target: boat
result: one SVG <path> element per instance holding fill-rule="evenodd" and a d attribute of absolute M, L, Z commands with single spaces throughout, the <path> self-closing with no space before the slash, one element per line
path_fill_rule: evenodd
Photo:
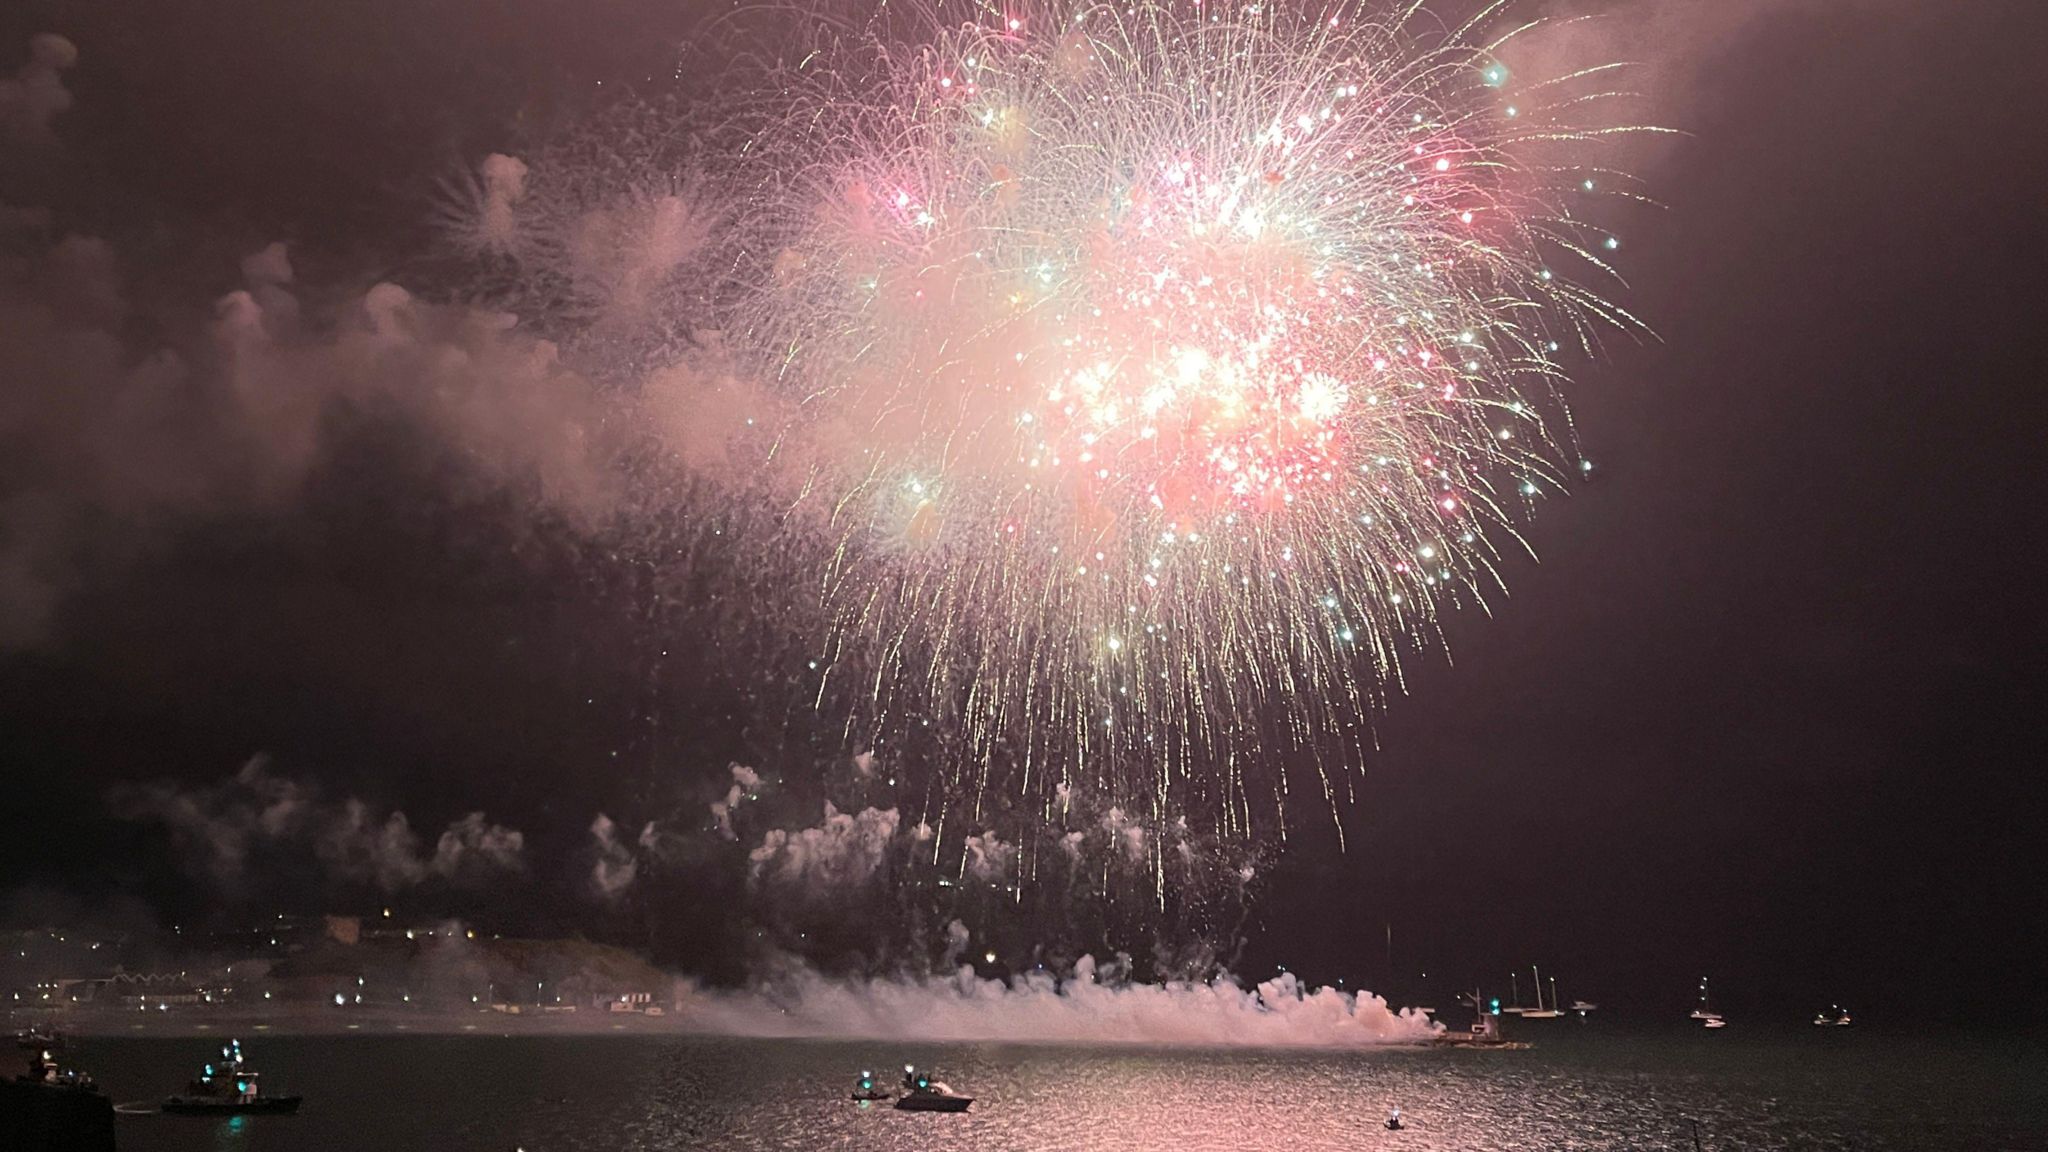
<path fill-rule="evenodd" d="M 1479 990 L 1469 994 L 1459 993 L 1459 999 L 1470 1001 L 1476 1014 L 1469 1032 L 1447 1031 L 1436 1034 L 1435 1042 L 1439 1047 L 1478 1048 L 1496 1050 L 1516 1050 L 1529 1048 L 1528 1044 L 1508 1041 L 1502 1034 L 1500 1016 L 1503 1011 L 1497 999 L 1491 1002 L 1491 1008 L 1485 1007 Z"/>
<path fill-rule="evenodd" d="M 169 1097 L 161 1104 L 161 1111 L 168 1114 L 205 1115 L 232 1114 L 291 1114 L 296 1112 L 302 1100 L 300 1095 L 262 1095 L 260 1073 L 247 1067 L 237 1040 L 232 1040 L 221 1048 L 221 1063 L 205 1065 L 201 1076 L 190 1082 L 185 1093 Z"/>
<path fill-rule="evenodd" d="M 933 1079 L 927 1074 L 919 1072 L 911 1065 L 906 1065 L 903 1080 L 904 1094 L 896 1100 L 894 1107 L 899 1110 L 945 1112 L 965 1112 L 973 1102 L 973 1098 L 956 1093 L 948 1085 Z"/>
<path fill-rule="evenodd" d="M 1399 1107 L 1394 1107 L 1385 1121 L 1385 1127 L 1389 1130 L 1400 1130 L 1404 1127 Z"/>
<path fill-rule="evenodd" d="M 1568 1009 L 1582 1017 L 1599 1008 L 1596 1003 L 1580 1000 L 1574 1000 Z"/>
<path fill-rule="evenodd" d="M 894 1099 L 894 1093 L 878 1087 L 871 1071 L 863 1070 L 851 1095 L 852 1100 L 860 1102 L 876 1102 Z"/>
<path fill-rule="evenodd" d="M 1817 1014 L 1811 1022 L 1815 1027 L 1849 1027 L 1853 1025 L 1852 1015 L 1837 1005 L 1825 1012 Z"/>
<path fill-rule="evenodd" d="M 30 1058 L 27 1073 L 0 1081 L 0 1147 L 28 1152 L 33 1149 L 113 1152 L 116 1142 L 114 1105 L 88 1074 L 59 1066 L 52 1052 L 38 1049 Z"/>
<path fill-rule="evenodd" d="M 15 1039 L 18 1048 L 38 1052 L 48 1052 L 62 1049 L 65 1045 L 65 1039 L 62 1033 L 52 1028 L 35 1026 L 17 1033 Z"/>
<path fill-rule="evenodd" d="M 1538 967 L 1532 964 L 1532 973 L 1537 1003 L 1535 1009 L 1525 1009 L 1520 1014 L 1523 1019 L 1551 1019 L 1560 1017 L 1564 1014 L 1556 1008 L 1553 982 L 1553 994 L 1551 1004 L 1547 1009 L 1544 1005 L 1543 994 L 1543 984 Z"/>
<path fill-rule="evenodd" d="M 38 1050 L 31 1058 L 27 1073 L 16 1077 L 16 1083 L 36 1086 L 52 1090 L 88 1093 L 98 1093 L 98 1086 L 90 1075 L 77 1070 L 62 1068 L 49 1050 Z"/>
<path fill-rule="evenodd" d="M 1705 1027 L 1712 1029 L 1725 1027 L 1725 1022 L 1720 1014 L 1712 1009 L 1707 977 L 1702 977 L 1699 986 L 1699 1003 L 1689 1015 L 1690 1019 L 1701 1021 Z"/>

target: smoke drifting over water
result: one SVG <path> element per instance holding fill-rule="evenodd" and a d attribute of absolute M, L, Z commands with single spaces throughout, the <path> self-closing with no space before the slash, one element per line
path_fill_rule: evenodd
<path fill-rule="evenodd" d="M 862 1038 L 927 1041 L 1166 1044 L 1204 1046 L 1338 1048 L 1425 1042 L 1440 1029 L 1417 1010 L 1393 1011 L 1376 995 L 1304 986 L 1290 973 L 1248 988 L 1225 976 L 1209 983 L 1127 984 L 1099 980 L 1096 961 L 1084 956 L 1065 981 L 1044 973 L 1022 975 L 1012 983 L 977 977 L 968 967 L 945 979 L 833 980 L 805 967 L 782 973 L 740 992 L 707 991 L 687 985 L 678 995 L 685 1026 L 721 1034 L 769 1037 Z"/>

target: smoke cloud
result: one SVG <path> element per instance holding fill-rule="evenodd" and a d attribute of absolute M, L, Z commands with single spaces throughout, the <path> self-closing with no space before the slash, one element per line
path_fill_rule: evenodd
<path fill-rule="evenodd" d="M 1205 983 L 1131 984 L 1106 977 L 1092 957 L 1083 957 L 1064 980 L 1040 971 L 1008 981 L 979 977 L 969 967 L 939 978 L 833 979 L 802 965 L 789 965 L 741 991 L 717 991 L 686 982 L 678 990 L 682 1023 L 691 1029 L 731 1035 L 936 1041 L 1163 1044 L 1230 1047 L 1297 1047 L 1338 1048 L 1426 1042 L 1440 1029 L 1418 1010 L 1393 1011 L 1379 996 L 1304 985 L 1290 973 L 1247 987 L 1226 976 Z"/>
<path fill-rule="evenodd" d="M 249 881 L 253 859 L 266 853 L 311 854 L 333 879 L 369 884 L 388 894 L 436 879 L 460 885 L 479 885 L 523 869 L 524 834 L 488 821 L 483 812 L 472 812 L 449 825 L 427 851 L 403 812 L 394 811 L 379 819 L 361 799 L 327 802 L 315 787 L 272 773 L 264 757 L 256 757 L 227 781 L 193 790 L 167 782 L 115 786 L 108 797 L 111 810 L 119 819 L 161 826 L 169 831 L 186 869 L 234 894 Z"/>
<path fill-rule="evenodd" d="M 606 900 L 617 900 L 633 884 L 638 872 L 638 861 L 632 848 L 619 840 L 615 823 L 601 812 L 595 818 L 590 829 L 594 842 L 596 857 L 592 867 L 591 881 L 598 894 Z"/>
<path fill-rule="evenodd" d="M 597 525 L 617 498 L 603 405 L 590 381 L 564 364 L 555 344 L 524 331 L 511 314 L 424 301 L 393 282 L 342 293 L 302 290 L 286 244 L 274 243 L 243 255 L 239 282 L 138 293 L 115 241 L 63 227 L 41 206 L 0 204 L 0 375 L 10 383 L 0 397 L 0 651 L 46 641 L 65 597 L 86 574 L 130 561 L 210 517 L 287 512 L 306 482 L 329 464 L 342 438 L 365 423 L 404 427 L 459 462 L 457 490 L 416 495 L 446 501 L 485 491 L 512 492 L 570 523 Z M 27 64 L 0 85 L 0 160 L 41 159 L 72 98 L 60 81 L 77 52 L 60 36 L 38 36 Z M 517 169 L 502 163 L 489 168 L 498 203 L 516 200 Z"/>
<path fill-rule="evenodd" d="M 1627 65 L 1606 87 L 1626 91 L 1646 123 L 1683 130 L 1689 127 L 1703 101 L 1712 101 L 1728 49 L 1746 38 L 1768 34 L 1774 23 L 1823 15 L 1852 19 L 1888 19 L 1918 6 L 1907 0 L 1540 0 L 1530 8 L 1552 22 L 1549 29 L 1517 41 L 1503 56 L 1513 69 L 1530 74 L 1556 74 L 1562 65 L 1578 68 L 1610 61 Z M 1653 162 L 1655 150 L 1641 147 L 1629 147 L 1631 163 Z"/>
<path fill-rule="evenodd" d="M 1004 842 L 992 832 L 967 836 L 964 843 L 963 874 L 985 883 L 998 884 L 1007 882 L 1011 876 L 1016 855 L 1016 846 Z"/>
<path fill-rule="evenodd" d="M 900 818 L 897 809 L 866 808 L 857 815 L 842 814 L 827 801 L 821 825 L 791 832 L 780 829 L 768 830 L 760 846 L 751 851 L 752 875 L 757 882 L 795 886 L 812 893 L 848 889 L 870 881 L 881 867 L 896 836 Z"/>
<path fill-rule="evenodd" d="M 709 809 L 721 837 L 729 841 L 736 841 L 738 837 L 732 822 L 734 812 L 744 800 L 751 799 L 761 785 L 761 778 L 754 769 L 733 763 L 730 767 L 732 782 L 723 799 L 712 803 Z"/>

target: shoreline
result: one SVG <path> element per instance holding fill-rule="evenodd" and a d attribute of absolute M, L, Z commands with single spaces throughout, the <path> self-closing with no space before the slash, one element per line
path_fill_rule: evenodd
<path fill-rule="evenodd" d="M 952 1035 L 823 1030 L 798 1026 L 780 1030 L 720 1028 L 718 1021 L 675 1014 L 651 1018 L 637 1014 L 576 1013 L 517 1015 L 490 1011 L 448 1013 L 357 1010 L 346 1017 L 268 1013 L 209 1013 L 205 1018 L 171 1013 L 97 1013 L 72 1015 L 56 1012 L 8 1014 L 8 1028 L 17 1031 L 32 1024 L 53 1028 L 71 1039 L 186 1039 L 230 1037 L 465 1036 L 490 1037 L 656 1037 L 833 1043 L 998 1044 L 1008 1046 L 1069 1046 L 1233 1051 L 1320 1052 L 1440 1049 L 1433 1037 L 1355 1037 L 1341 1043 L 1263 1043 L 1151 1037 Z"/>

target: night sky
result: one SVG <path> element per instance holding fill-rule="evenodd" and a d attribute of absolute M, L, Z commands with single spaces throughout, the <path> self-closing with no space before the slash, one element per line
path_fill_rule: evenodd
<path fill-rule="evenodd" d="M 1420 655 L 1386 711 L 1342 854 L 1325 827 L 1305 827 L 1263 890 L 1243 964 L 1449 1001 L 1450 989 L 1540 962 L 1565 993 L 1640 1012 L 1682 1013 L 1704 972 L 1730 1014 L 1802 1013 L 1839 1000 L 1867 1019 L 1977 1020 L 2024 1000 L 2042 916 L 2044 697 L 2041 336 L 2048 237 L 2039 88 L 2048 17 L 2024 3 L 1642 3 L 1602 25 L 1624 50 L 1648 56 L 1652 114 L 1688 135 L 1643 149 L 1636 166 L 1663 205 L 1623 219 L 1629 306 L 1660 339 L 1613 343 L 1571 394 L 1581 442 L 1598 478 L 1543 509 L 1490 617 L 1468 610 L 1448 620 L 1450 657 Z M 516 902 L 549 929 L 606 932 L 606 912 L 578 895 L 592 814 L 649 813 L 711 789 L 727 765 L 788 751 L 708 653 L 674 652 L 632 569 L 490 492 L 441 483 L 441 461 L 398 436 L 373 436 L 321 465 L 288 497 L 143 516 L 107 505 L 71 534 L 49 614 L 0 633 L 0 883 L 20 917 L 122 894 L 168 920 L 204 912 L 215 897 L 167 867 L 163 838 L 108 816 L 105 795 L 120 780 L 218 781 L 261 752 L 282 772 L 407 813 L 426 835 L 471 809 L 526 832 L 531 876 Z M 29 0 L 0 13 L 0 73 L 20 65 L 32 32 L 59 32 L 79 47 L 54 145 L 15 149 L 0 172 L 0 202 L 50 206 L 61 230 L 108 237 L 139 300 L 127 334 L 147 343 L 164 314 L 203 318 L 246 254 L 283 239 L 308 295 L 434 278 L 421 241 L 437 178 L 579 114 L 605 84 L 649 88 L 691 65 L 693 14 L 630 3 L 90 4 Z M 40 362 L 0 353 L 0 546 L 14 558 L 35 495 L 82 482 L 11 397 Z M 470 894 L 483 914 L 512 897 Z"/>

